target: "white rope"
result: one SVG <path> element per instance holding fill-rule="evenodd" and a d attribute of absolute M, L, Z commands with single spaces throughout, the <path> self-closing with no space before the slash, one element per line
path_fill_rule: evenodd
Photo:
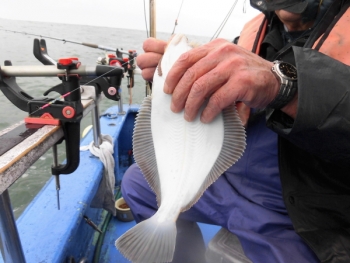
<path fill-rule="evenodd" d="M 85 146 L 81 146 L 80 149 L 82 151 L 90 150 L 91 154 L 92 154 L 100 159 L 104 166 L 105 170 L 104 174 L 107 184 L 107 190 L 114 194 L 115 176 L 114 171 L 115 163 L 113 155 L 114 151 L 113 138 L 109 135 L 101 135 L 100 138 L 102 142 L 98 147 L 95 146 L 93 140 L 89 145 Z"/>

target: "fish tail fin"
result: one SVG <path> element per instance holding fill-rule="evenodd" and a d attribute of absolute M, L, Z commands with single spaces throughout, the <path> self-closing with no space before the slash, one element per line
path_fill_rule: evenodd
<path fill-rule="evenodd" d="M 124 257 L 135 263 L 162 262 L 171 262 L 173 258 L 175 247 L 177 230 L 176 227 L 176 222 L 172 220 L 159 222 L 159 216 L 157 213 L 149 219 L 141 222 L 129 230 L 116 240 L 115 245 Z"/>

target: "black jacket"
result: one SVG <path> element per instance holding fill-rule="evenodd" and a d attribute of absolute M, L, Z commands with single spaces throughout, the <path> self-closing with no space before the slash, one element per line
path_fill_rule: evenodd
<path fill-rule="evenodd" d="M 267 126 L 279 134 L 279 162 L 284 201 L 296 231 L 314 251 L 322 262 L 350 262 L 350 67 L 317 51 L 307 47 L 312 45 L 316 37 L 316 30 L 324 31 L 333 26 L 332 20 L 324 22 L 323 27 L 317 27 L 304 39 L 305 41 L 295 45 L 278 58 L 278 47 L 272 57 L 270 50 L 273 43 L 267 39 L 277 27 L 270 27 L 270 33 L 266 37 L 265 47 L 262 51 L 264 57 L 275 58 L 290 60 L 297 66 L 298 74 L 298 111 L 295 121 L 279 110 L 267 110 Z M 334 10 L 340 13 L 341 7 L 346 8 L 341 1 L 335 1 L 338 5 Z M 348 52 L 350 57 L 350 48 Z"/>

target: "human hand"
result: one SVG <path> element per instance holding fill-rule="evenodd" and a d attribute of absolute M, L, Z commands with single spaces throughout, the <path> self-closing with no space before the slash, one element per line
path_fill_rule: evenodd
<path fill-rule="evenodd" d="M 195 119 L 201 106 L 208 101 L 201 115 L 201 121 L 205 123 L 211 122 L 224 108 L 231 106 L 240 101 L 244 103 L 247 107 L 237 107 L 243 123 L 247 121 L 249 113 L 248 107 L 263 108 L 267 106 L 276 96 L 279 90 L 280 83 L 273 74 L 271 70 L 273 63 L 265 60 L 253 53 L 227 41 L 222 39 L 217 39 L 209 43 L 191 50 L 185 53 L 177 60 L 168 74 L 165 81 L 164 92 L 172 95 L 172 102 L 171 109 L 175 112 L 179 112 L 184 109 L 185 111 L 184 117 L 187 121 L 191 121 Z"/>
<path fill-rule="evenodd" d="M 138 66 L 142 71 L 142 76 L 145 80 L 150 81 L 152 81 L 154 73 L 159 62 L 164 53 L 167 43 L 168 42 L 153 38 L 148 38 L 148 39 L 144 41 L 143 46 L 145 53 L 142 54 L 137 56 L 136 61 Z"/>

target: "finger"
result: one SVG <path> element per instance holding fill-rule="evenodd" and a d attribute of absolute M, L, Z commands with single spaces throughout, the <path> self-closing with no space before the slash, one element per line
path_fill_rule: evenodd
<path fill-rule="evenodd" d="M 143 76 L 141 77 L 147 81 L 152 81 L 153 79 L 154 73 L 156 69 L 156 67 L 151 67 L 153 68 L 147 68 L 143 70 L 142 71 L 141 75 Z"/>
<path fill-rule="evenodd" d="M 186 71 L 178 83 L 172 94 L 172 102 L 171 107 L 172 111 L 176 112 L 180 112 L 184 108 L 186 103 L 186 109 L 185 113 L 190 115 L 186 119 L 190 121 L 194 119 L 197 113 L 200 106 L 203 102 L 206 97 L 219 85 L 212 84 L 215 82 L 219 82 L 219 84 L 222 84 L 222 74 L 217 74 L 216 71 L 210 73 L 217 65 L 217 60 L 213 58 L 213 54 L 203 58 Z"/>
<path fill-rule="evenodd" d="M 236 101 L 238 96 L 235 93 L 232 89 L 232 85 L 234 85 L 235 84 L 231 82 L 227 82 L 224 86 L 220 87 L 210 98 L 207 105 L 206 106 L 203 111 L 200 118 L 203 123 L 209 123 L 225 108 L 231 105 Z"/>
<path fill-rule="evenodd" d="M 196 117 L 201 107 L 207 99 L 227 82 L 227 78 L 222 75 L 216 67 L 195 81 L 190 90 L 185 103 L 185 109 L 184 116 L 187 121 L 193 121 Z M 212 66 L 215 67 L 215 65 Z"/>
<path fill-rule="evenodd" d="M 142 70 L 147 68 L 156 67 L 158 64 L 162 56 L 162 54 L 154 53 L 145 53 L 138 56 L 137 55 L 136 62 L 139 68 L 143 69 Z"/>
<path fill-rule="evenodd" d="M 165 41 L 154 38 L 148 38 L 148 39 L 144 41 L 143 46 L 143 50 L 146 52 L 153 52 L 161 54 L 164 54 L 165 49 L 167 45 L 167 42 Z"/>
<path fill-rule="evenodd" d="M 190 71 L 189 70 L 193 65 L 208 54 L 208 48 L 199 47 L 194 49 L 193 49 L 181 55 L 177 61 L 175 62 L 170 71 L 169 71 L 165 81 L 164 90 L 165 93 L 169 94 L 173 93 L 174 90 L 177 85 L 183 76 L 187 71 L 188 71 L 190 72 L 186 74 L 188 75 L 194 74 L 195 71 L 191 70 Z M 193 82 L 192 83 L 187 85 L 188 86 L 192 86 Z"/>

